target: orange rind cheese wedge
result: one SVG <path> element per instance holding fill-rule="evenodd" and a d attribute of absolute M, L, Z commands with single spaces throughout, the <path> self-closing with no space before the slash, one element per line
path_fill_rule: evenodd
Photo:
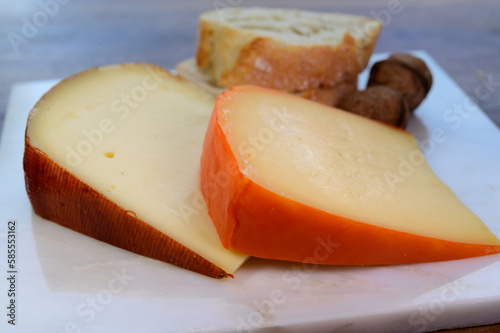
<path fill-rule="evenodd" d="M 201 163 L 201 189 L 223 246 L 256 257 L 320 264 L 347 265 L 375 265 L 432 262 L 481 256 L 500 252 L 500 241 L 477 216 L 473 214 L 433 172 L 427 163 L 412 134 L 369 119 L 283 93 L 253 86 L 237 86 L 221 94 L 217 99 L 205 138 Z"/>
<path fill-rule="evenodd" d="M 215 278 L 229 277 L 248 257 L 222 247 L 199 188 L 199 165 L 204 135 L 214 103 L 214 98 L 157 66 L 136 63 L 93 68 L 62 81 L 41 98 L 28 117 L 25 140 L 24 167 L 27 192 L 35 213 L 42 217 L 89 236 L 135 253 L 163 261 Z"/>

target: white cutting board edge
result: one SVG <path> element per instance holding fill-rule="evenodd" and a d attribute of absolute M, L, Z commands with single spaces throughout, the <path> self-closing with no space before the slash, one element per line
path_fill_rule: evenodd
<path fill-rule="evenodd" d="M 417 332 L 500 322 L 500 255 L 441 263 L 379 267 L 308 267 L 297 264 L 252 259 L 237 272 L 234 280 L 218 281 L 121 250 L 76 233 L 33 215 L 24 187 L 22 161 L 24 129 L 28 112 L 41 95 L 58 80 L 20 83 L 13 87 L 0 143 L 0 248 L 1 258 L 6 258 L 6 226 L 8 219 L 18 220 L 18 323 L 15 328 L 7 324 L 6 316 L 0 312 L 0 327 L 8 332 L 62 332 L 74 329 L 81 332 L 137 331 L 160 332 L 196 332 L 271 331 L 300 332 Z M 487 116 L 476 106 L 427 53 L 415 51 L 430 67 L 435 79 L 433 89 L 410 122 L 409 130 L 413 132 L 424 150 L 428 149 L 427 159 L 435 171 L 457 194 L 496 234 L 500 236 L 500 178 L 494 177 L 499 169 L 500 132 Z M 0 309 L 8 300 L 6 278 L 0 280 Z M 117 283 L 119 275 L 131 277 L 122 281 L 120 292 L 110 293 L 110 282 Z M 436 143 L 433 133 L 437 130 L 443 131 L 448 139 Z M 7 272 L 5 259 L 0 264 L 1 273 Z M 88 302 L 93 299 L 100 306 L 92 309 Z M 372 61 L 386 57 L 378 53 L 372 57 Z M 366 80 L 365 72 L 360 79 L 361 87 Z"/>

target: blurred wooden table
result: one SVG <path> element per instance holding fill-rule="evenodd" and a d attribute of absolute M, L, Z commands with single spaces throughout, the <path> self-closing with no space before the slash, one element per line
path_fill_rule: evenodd
<path fill-rule="evenodd" d="M 182 1 L 148 0 L 139 1 L 123 0 L 26 0 L 16 1 L 0 0 L 0 129 L 2 125 L 11 85 L 15 82 L 61 78 L 90 67 L 120 62 L 141 61 L 156 63 L 166 68 L 174 68 L 177 62 L 195 53 L 197 20 L 199 13 L 224 4 L 247 6 L 257 5 L 343 12 L 378 18 L 385 24 L 375 52 L 389 52 L 422 49 L 430 53 L 468 95 L 478 100 L 480 106 L 496 124 L 500 125 L 500 0 L 473 1 L 459 0 L 423 0 L 419 1 L 397 0 L 321 1 L 317 0 L 265 1 L 238 0 Z M 451 331 L 456 332 L 500 332 L 500 325 L 489 326 Z"/>

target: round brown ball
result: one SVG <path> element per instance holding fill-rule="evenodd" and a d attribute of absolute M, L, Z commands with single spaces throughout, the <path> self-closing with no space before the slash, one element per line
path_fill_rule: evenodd
<path fill-rule="evenodd" d="M 337 107 L 344 110 L 398 127 L 402 128 L 406 128 L 410 115 L 410 111 L 402 94 L 386 86 L 373 86 L 361 91 L 356 91 L 344 97 L 340 102 Z"/>
<path fill-rule="evenodd" d="M 369 87 L 382 85 L 393 89 L 401 93 L 404 97 L 411 111 L 415 110 L 425 98 L 430 90 L 432 85 L 432 74 L 423 60 L 410 54 L 404 53 L 396 53 L 391 55 L 388 59 L 376 63 L 372 66 L 367 86 Z"/>

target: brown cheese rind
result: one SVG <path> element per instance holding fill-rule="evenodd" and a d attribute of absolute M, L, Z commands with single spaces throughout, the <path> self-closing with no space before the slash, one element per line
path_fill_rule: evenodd
<path fill-rule="evenodd" d="M 161 232 L 134 216 L 133 212 L 128 212 L 114 203 L 92 188 L 78 179 L 67 170 L 50 159 L 47 155 L 30 144 L 30 139 L 25 137 L 25 151 L 23 163 L 27 193 L 35 213 L 43 218 L 47 219 L 78 232 L 123 249 L 148 257 L 162 261 L 214 278 L 232 277 L 220 268 Z"/>

